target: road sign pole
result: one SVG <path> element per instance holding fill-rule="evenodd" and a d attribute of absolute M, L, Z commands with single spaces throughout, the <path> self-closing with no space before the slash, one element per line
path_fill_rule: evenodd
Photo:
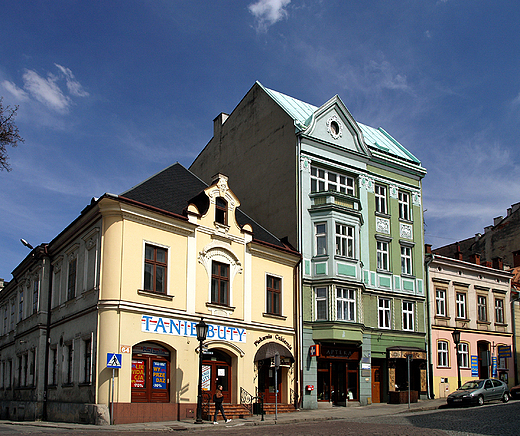
<path fill-rule="evenodd" d="M 113 425 L 113 416 L 114 398 L 114 384 L 115 372 L 115 368 L 112 368 L 112 390 L 111 397 L 112 395 L 111 406 L 111 425 Z"/>

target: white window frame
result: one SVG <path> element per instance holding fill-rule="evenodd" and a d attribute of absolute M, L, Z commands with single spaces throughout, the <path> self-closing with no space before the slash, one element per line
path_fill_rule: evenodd
<path fill-rule="evenodd" d="M 499 298 L 495 298 L 495 323 L 500 324 L 505 324 L 504 303 L 504 299 Z"/>
<path fill-rule="evenodd" d="M 481 295 L 477 295 L 477 320 L 480 322 L 486 322 L 488 321 L 487 310 L 487 296 Z"/>
<path fill-rule="evenodd" d="M 462 292 L 456 292 L 456 298 L 457 318 L 460 319 L 466 319 L 467 314 L 466 299 L 466 293 Z"/>
<path fill-rule="evenodd" d="M 470 363 L 469 356 L 469 344 L 466 342 L 460 342 L 458 345 L 459 356 L 460 362 L 460 367 L 463 368 L 469 368 Z"/>
<path fill-rule="evenodd" d="M 389 269 L 389 242 L 385 241 L 378 240 L 376 241 L 377 253 L 377 270 L 388 271 Z"/>
<path fill-rule="evenodd" d="M 402 245 L 401 246 L 401 273 L 404 275 L 412 275 L 413 271 L 412 270 L 412 248 L 408 246 Z"/>
<path fill-rule="evenodd" d="M 410 301 L 403 301 L 402 303 L 403 323 L 403 330 L 408 331 L 413 331 L 415 330 L 414 317 L 415 306 L 414 302 Z"/>
<path fill-rule="evenodd" d="M 437 343 L 437 367 L 444 368 L 448 368 L 449 366 L 449 342 L 445 340 L 439 340 Z"/>
<path fill-rule="evenodd" d="M 436 288 L 436 316 L 440 316 L 445 317 L 447 316 L 446 295 L 447 293 L 445 289 Z"/>
<path fill-rule="evenodd" d="M 328 243 L 327 238 L 327 222 L 321 222 L 319 223 L 315 223 L 315 256 L 322 256 L 327 255 L 328 252 L 327 247 Z M 320 253 L 321 248 L 325 251 Z M 323 226 L 323 229 L 319 228 Z"/>
<path fill-rule="evenodd" d="M 382 329 L 390 329 L 391 325 L 391 302 L 389 298 L 378 298 L 378 327 Z"/>
<path fill-rule="evenodd" d="M 399 191 L 398 193 L 399 213 L 399 218 L 403 220 L 409 221 L 411 220 L 410 197 L 409 193 L 403 191 Z"/>
<path fill-rule="evenodd" d="M 354 239 L 355 227 L 339 223 L 335 223 L 336 235 L 336 255 L 351 258 L 355 258 L 355 250 Z"/>
<path fill-rule="evenodd" d="M 348 176 L 313 166 L 311 166 L 311 193 L 317 192 L 332 191 L 339 192 L 354 196 L 355 194 L 355 180 L 353 176 Z"/>
<path fill-rule="evenodd" d="M 18 322 L 22 321 L 24 318 L 24 291 L 22 288 L 19 292 L 19 296 L 18 313 Z"/>
<path fill-rule="evenodd" d="M 388 214 L 387 191 L 387 190 L 386 186 L 385 186 L 377 184 L 375 186 L 375 211 L 378 213 L 384 214 Z"/>
<path fill-rule="evenodd" d="M 315 293 L 315 318 L 318 322 L 318 320 L 328 320 L 328 287 L 316 287 L 314 291 Z M 318 307 L 323 305 L 325 306 L 325 317 L 320 319 L 319 314 L 320 311 Z"/>
<path fill-rule="evenodd" d="M 342 321 L 346 321 L 355 322 L 356 318 L 356 293 L 355 289 L 346 288 L 340 287 L 336 287 L 336 319 Z"/>

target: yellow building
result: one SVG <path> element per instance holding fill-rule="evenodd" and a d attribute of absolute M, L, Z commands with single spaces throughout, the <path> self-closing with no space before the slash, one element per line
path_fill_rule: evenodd
<path fill-rule="evenodd" d="M 250 401 L 251 396 L 263 394 L 267 403 L 275 401 L 273 357 L 276 351 L 282 357 L 278 374 L 278 403 L 293 404 L 298 390 L 296 273 L 300 258 L 296 251 L 261 227 L 239 209 L 240 202 L 229 188 L 227 178 L 219 174 L 209 187 L 180 164 L 175 164 L 119 196 L 108 194 L 93 200 L 77 219 L 50 243 L 37 247 L 25 261 L 28 265 L 14 271 L 21 275 L 28 274 L 42 281 L 38 288 L 53 296 L 40 295 L 38 305 L 51 305 L 47 326 L 48 347 L 18 327 L 26 321 L 13 322 L 14 328 L 1 332 L 0 345 L 9 344 L 12 337 L 28 336 L 26 341 L 7 345 L 0 350 L 0 370 L 8 367 L 10 386 L 22 389 L 17 357 L 24 354 L 40 356 L 32 382 L 25 390 L 46 391 L 37 401 L 16 402 L 7 390 L 0 388 L 1 404 L 33 411 L 25 419 L 43 417 L 50 420 L 102 423 L 108 421 L 113 399 L 113 423 L 122 423 L 195 418 L 199 378 L 199 347 L 195 327 L 202 317 L 209 326 L 207 339 L 202 350 L 204 398 L 210 398 L 218 385 L 224 385 L 224 403 L 238 404 Z M 5 300 L 8 313 L 20 288 L 8 283 L 0 295 L 0 310 Z"/>

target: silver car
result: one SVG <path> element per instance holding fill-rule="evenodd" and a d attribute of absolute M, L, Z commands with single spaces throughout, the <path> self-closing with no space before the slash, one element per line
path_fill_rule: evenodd
<path fill-rule="evenodd" d="M 467 382 L 454 392 L 448 395 L 447 400 L 447 405 L 458 405 L 475 404 L 482 405 L 484 402 L 492 400 L 501 400 L 504 402 L 509 402 L 510 396 L 507 384 L 497 379 L 480 379 L 478 380 L 472 380 Z"/>

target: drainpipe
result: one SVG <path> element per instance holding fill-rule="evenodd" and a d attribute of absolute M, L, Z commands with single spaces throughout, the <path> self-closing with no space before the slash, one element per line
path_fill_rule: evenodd
<path fill-rule="evenodd" d="M 299 377 L 298 388 L 299 395 L 298 402 L 301 408 L 303 401 L 304 390 L 303 381 L 303 315 L 302 310 L 303 298 L 302 294 L 303 272 L 303 258 L 302 235 L 302 202 L 301 195 L 302 183 L 301 164 L 300 160 L 301 156 L 301 139 L 300 135 L 297 135 L 297 151 L 296 156 L 297 160 L 296 164 L 297 172 L 297 188 L 298 210 L 298 226 L 297 230 L 298 244 L 298 250 L 302 257 L 299 264 L 297 275 L 297 290 L 298 294 L 297 303 L 298 322 L 297 333 L 298 353 Z"/>
<path fill-rule="evenodd" d="M 511 315 L 513 335 L 513 339 L 512 343 L 513 347 L 514 369 L 514 374 L 515 380 L 514 384 L 515 386 L 519 384 L 517 367 L 518 363 L 517 353 L 516 340 L 516 330 L 515 307 L 515 302 L 520 301 L 520 292 L 518 292 L 517 297 L 511 300 Z M 510 284 L 510 290 L 512 287 Z"/>
<path fill-rule="evenodd" d="M 425 318 L 425 323 L 427 319 L 427 324 L 425 327 L 427 334 L 427 341 L 426 345 L 427 353 L 427 387 L 428 399 L 433 399 L 434 395 L 432 391 L 432 387 L 430 383 L 431 367 L 431 320 L 430 303 L 429 268 L 430 264 L 434 261 L 435 255 L 430 253 L 425 256 L 425 267 L 426 289 L 426 309 L 427 315 Z"/>
<path fill-rule="evenodd" d="M 50 256 L 48 252 L 48 246 L 45 246 L 45 250 L 44 252 L 46 256 L 45 258 L 49 263 L 48 295 L 47 309 L 46 332 L 45 351 L 44 374 L 44 383 L 43 402 L 42 417 L 44 421 L 48 421 L 48 378 L 49 366 L 50 344 L 51 319 L 52 301 L 53 267 Z M 43 281 L 43 274 L 42 279 Z"/>

